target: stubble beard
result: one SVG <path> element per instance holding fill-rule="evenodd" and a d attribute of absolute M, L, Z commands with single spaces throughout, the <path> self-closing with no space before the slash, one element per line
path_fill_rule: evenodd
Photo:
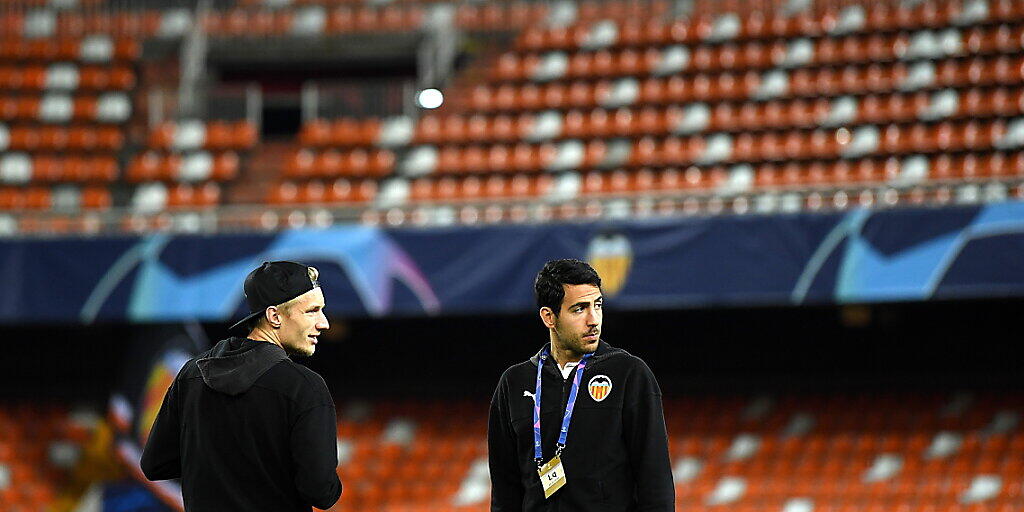
<path fill-rule="evenodd" d="M 587 343 L 584 342 L 582 338 L 587 333 L 578 334 L 570 336 L 565 336 L 562 331 L 556 327 L 555 331 L 563 348 L 572 351 L 577 356 L 581 357 L 588 353 L 596 352 L 596 343 L 592 350 L 587 347 Z"/>
<path fill-rule="evenodd" d="M 317 347 L 311 345 L 307 347 L 300 345 L 296 346 L 290 345 L 286 345 L 284 348 L 286 352 L 289 356 L 310 357 L 315 353 L 315 348 Z"/>

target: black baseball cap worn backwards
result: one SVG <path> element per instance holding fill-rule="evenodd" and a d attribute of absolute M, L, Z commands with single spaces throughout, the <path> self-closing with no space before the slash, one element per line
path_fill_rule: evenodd
<path fill-rule="evenodd" d="M 265 262 L 248 274 L 245 280 L 243 290 L 250 313 L 245 317 L 230 327 L 228 331 L 234 331 L 246 326 L 250 320 L 264 314 L 267 307 L 279 305 L 297 297 L 319 286 L 316 269 L 300 263 L 288 261 Z"/>

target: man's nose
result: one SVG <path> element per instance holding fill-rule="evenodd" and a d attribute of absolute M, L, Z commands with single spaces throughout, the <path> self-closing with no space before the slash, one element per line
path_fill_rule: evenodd
<path fill-rule="evenodd" d="M 329 322 L 326 316 L 321 312 L 321 317 L 315 327 L 322 331 L 327 330 L 331 327 L 330 326 Z"/>

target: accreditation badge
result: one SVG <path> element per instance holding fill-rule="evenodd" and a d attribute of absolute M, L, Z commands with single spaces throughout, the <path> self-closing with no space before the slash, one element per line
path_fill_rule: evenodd
<path fill-rule="evenodd" d="M 545 498 L 548 498 L 566 484 L 566 476 L 559 456 L 557 455 L 538 469 L 539 476 L 544 492 Z"/>

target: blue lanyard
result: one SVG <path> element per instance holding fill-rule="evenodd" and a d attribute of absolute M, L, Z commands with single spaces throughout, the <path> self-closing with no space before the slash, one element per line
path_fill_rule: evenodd
<path fill-rule="evenodd" d="M 534 402 L 533 426 L 535 445 L 535 458 L 539 466 L 543 464 L 543 459 L 540 421 L 542 382 L 542 370 L 546 360 L 549 356 L 549 349 L 545 347 L 539 358 L 538 364 Z M 568 431 L 582 375 L 587 363 L 587 359 L 593 354 L 588 353 L 584 355 L 578 364 L 566 407 L 556 449 L 556 456 L 560 454 L 565 445 Z"/>

